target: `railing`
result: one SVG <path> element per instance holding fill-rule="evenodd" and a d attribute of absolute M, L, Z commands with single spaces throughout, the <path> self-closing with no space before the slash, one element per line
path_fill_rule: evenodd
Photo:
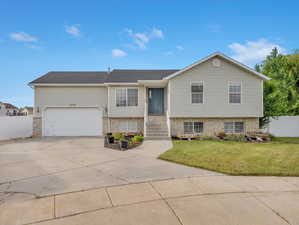
<path fill-rule="evenodd" d="M 147 101 L 145 101 L 144 107 L 145 105 L 144 112 L 144 137 L 148 136 L 147 135 L 147 129 L 148 119 L 148 115 L 147 111 L 148 107 Z"/>

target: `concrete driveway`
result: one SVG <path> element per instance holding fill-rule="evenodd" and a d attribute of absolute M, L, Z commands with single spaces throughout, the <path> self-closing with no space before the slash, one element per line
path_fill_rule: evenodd
<path fill-rule="evenodd" d="M 163 179 L 178 178 L 194 176 L 211 175 L 216 175 L 216 173 L 163 161 L 157 159 L 157 156 L 173 146 L 170 141 L 146 141 L 143 145 L 138 148 L 123 152 L 109 149 L 103 147 L 103 139 L 99 138 L 44 138 L 42 139 L 30 139 L 15 141 L 4 142 L 0 143 L 0 202 L 18 199 L 24 199 L 68 192 L 84 190 L 95 188 L 140 182 Z"/>

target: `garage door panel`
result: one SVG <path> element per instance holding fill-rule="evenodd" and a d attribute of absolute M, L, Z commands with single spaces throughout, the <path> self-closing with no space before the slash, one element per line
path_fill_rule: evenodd
<path fill-rule="evenodd" d="M 102 112 L 95 108 L 47 108 L 45 115 L 45 130 L 44 136 L 102 136 Z"/>

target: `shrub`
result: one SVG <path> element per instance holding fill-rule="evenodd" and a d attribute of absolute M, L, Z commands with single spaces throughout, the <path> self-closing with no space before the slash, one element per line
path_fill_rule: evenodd
<path fill-rule="evenodd" d="M 123 140 L 124 139 L 124 135 L 121 133 L 114 133 L 112 136 L 117 140 Z"/>
<path fill-rule="evenodd" d="M 143 142 L 144 138 L 143 136 L 135 136 L 132 138 L 132 142 L 135 143 L 139 143 Z"/>

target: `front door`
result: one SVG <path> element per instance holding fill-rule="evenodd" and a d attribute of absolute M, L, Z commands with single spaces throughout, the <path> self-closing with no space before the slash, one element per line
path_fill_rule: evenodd
<path fill-rule="evenodd" d="M 151 115 L 159 115 L 164 114 L 164 88 L 149 88 L 148 91 L 148 114 Z"/>

